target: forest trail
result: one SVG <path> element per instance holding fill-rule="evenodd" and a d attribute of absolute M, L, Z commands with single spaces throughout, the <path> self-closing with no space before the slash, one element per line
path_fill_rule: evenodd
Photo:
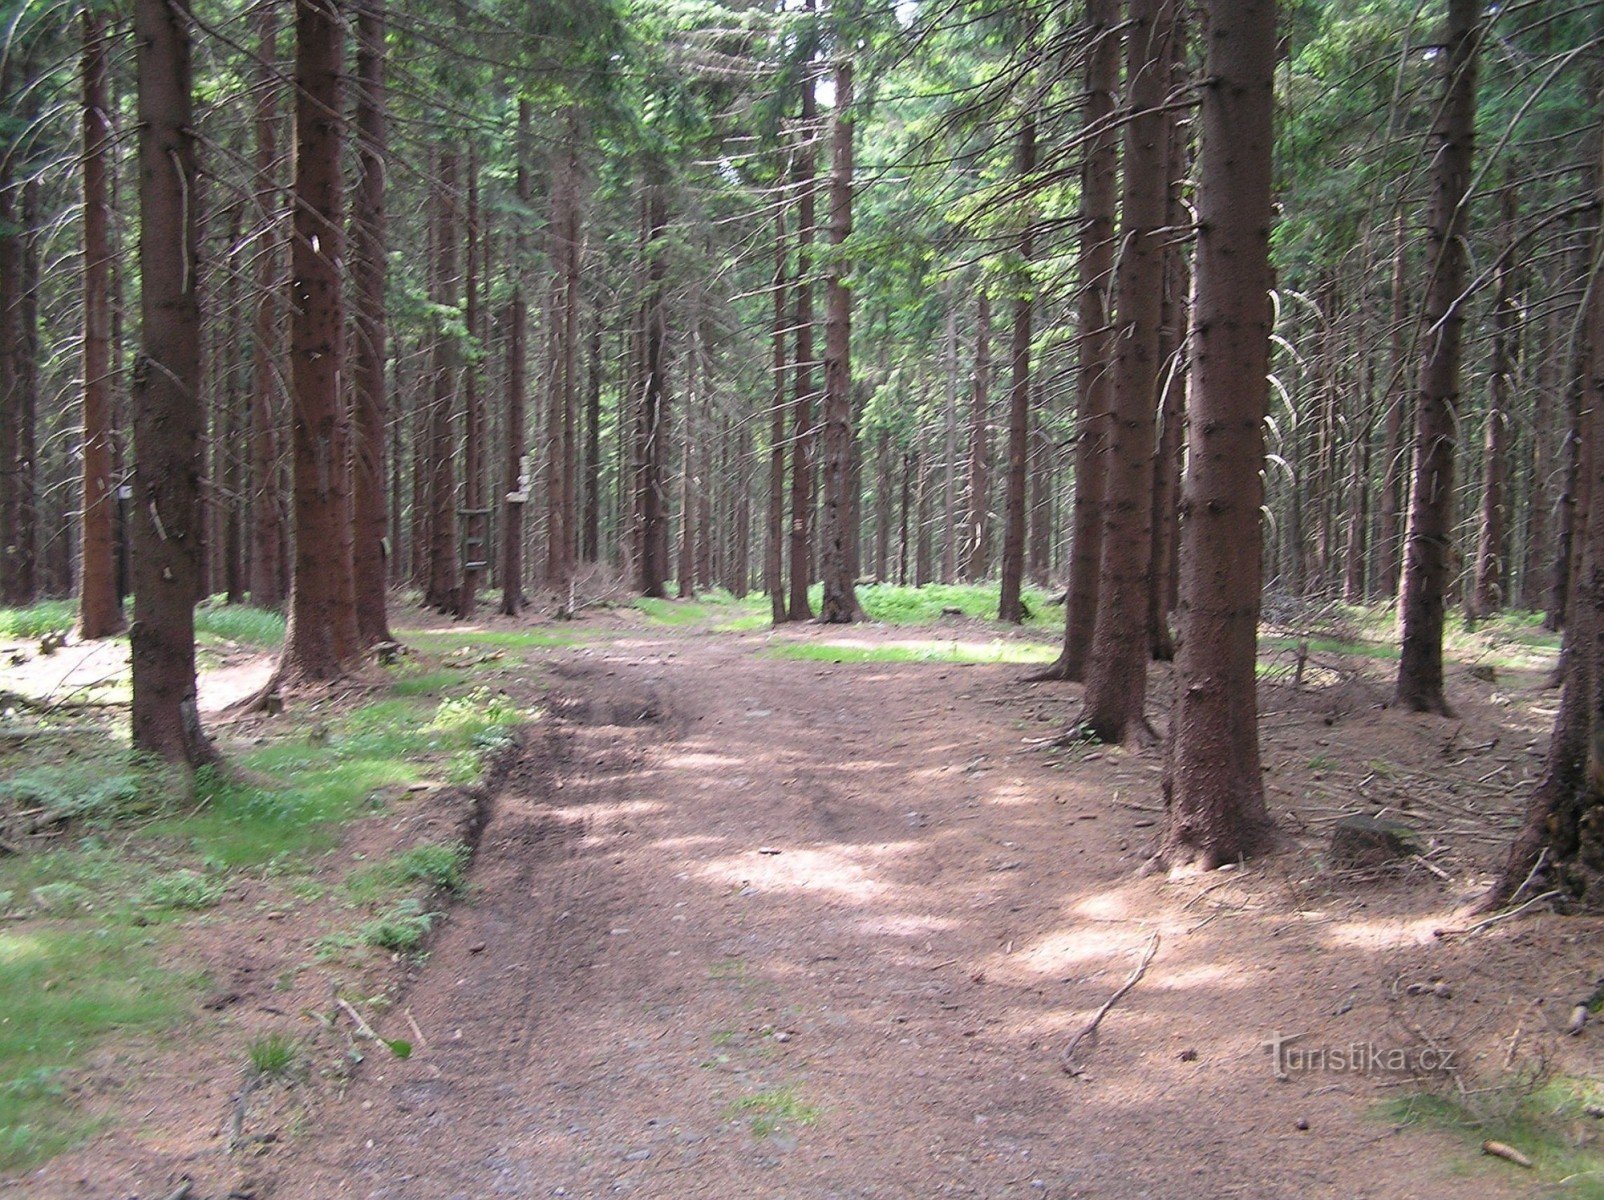
<path fill-rule="evenodd" d="M 1450 1186 L 1459 1199 L 1524 1195 L 1516 1169 L 1491 1163 L 1465 1171 L 1462 1140 L 1377 1119 L 1378 1080 L 1354 1074 L 1309 1074 L 1278 1082 L 1264 1044 L 1273 1034 L 1308 1034 L 1307 1042 L 1396 1041 L 1380 996 L 1399 970 L 1427 969 L 1437 949 L 1403 917 L 1405 950 L 1384 949 L 1379 913 L 1341 920 L 1271 896 L 1278 882 L 1256 874 L 1182 886 L 1133 875 L 1152 834 L 1158 756 L 1090 755 L 1067 771 L 1039 750 L 1016 668 L 788 661 L 765 655 L 761 635 L 650 633 L 558 653 L 553 715 L 538 724 L 484 831 L 468 900 L 453 910 L 405 1004 L 426 1040 L 409 1061 L 370 1059 L 351 1088 L 263 1164 L 261 1194 L 298 1198 L 661 1197 L 1426 1197 Z M 1154 932 L 1163 940 L 1148 973 L 1110 1013 L 1073 1078 L 1058 1065 L 1063 1045 L 1125 980 Z"/>

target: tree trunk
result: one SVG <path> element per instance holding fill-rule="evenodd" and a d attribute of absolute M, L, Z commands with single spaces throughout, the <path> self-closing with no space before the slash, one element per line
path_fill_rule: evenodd
<path fill-rule="evenodd" d="M 1401 384 L 1405 377 L 1407 344 L 1406 235 L 1403 210 L 1399 210 L 1395 225 L 1395 241 L 1391 290 L 1391 350 L 1384 421 L 1383 462 L 1377 538 L 1377 577 L 1380 596 L 1390 599 L 1397 595 L 1400 575 L 1398 520 L 1405 459 L 1403 432 L 1407 390 Z"/>
<path fill-rule="evenodd" d="M 1275 0 L 1205 0 L 1206 87 L 1202 89 L 1195 333 L 1192 358 L 1191 445 L 1182 503 L 1180 615 L 1181 630 L 1170 747 L 1165 776 L 1166 812 L 1162 857 L 1170 867 L 1195 864 L 1210 870 L 1262 849 L 1271 831 L 1261 777 L 1256 700 L 1256 642 L 1262 572 L 1261 502 L 1271 318 L 1269 236 L 1272 220 L 1273 82 L 1277 42 Z"/>
<path fill-rule="evenodd" d="M 132 655 L 132 735 L 134 748 L 194 767 L 214 760 L 215 752 L 201 729 L 197 707 L 193 616 L 200 580 L 200 321 L 196 285 L 199 244 L 197 212 L 190 202 L 197 176 L 191 85 L 190 13 L 186 0 L 138 0 L 133 13 L 138 85 L 142 347 L 131 384 L 135 462 L 132 511 L 134 618 L 130 631 Z"/>
<path fill-rule="evenodd" d="M 111 307 L 111 253 L 107 176 L 112 149 L 106 37 L 103 19 L 90 4 L 83 11 L 83 352 L 83 454 L 79 634 L 86 639 L 100 639 L 123 631 L 124 618 L 117 586 L 114 518 L 117 505 L 113 457 L 113 409 L 110 367 Z"/>
<path fill-rule="evenodd" d="M 340 388 L 342 354 L 340 182 L 340 79 L 343 63 L 343 22 L 334 0 L 296 0 L 296 172 L 293 210 L 291 360 L 294 556 L 287 630 L 276 683 L 326 681 L 339 677 L 358 650 L 352 571 L 349 423 Z"/>
<path fill-rule="evenodd" d="M 833 159 L 829 190 L 829 243 L 832 249 L 826 283 L 825 390 L 823 420 L 824 486 L 821 571 L 823 586 L 820 620 L 825 623 L 851 623 L 863 615 L 856 595 L 852 543 L 856 506 L 851 491 L 851 461 L 854 436 L 852 417 L 852 370 L 850 354 L 851 299 L 843 250 L 852 228 L 853 148 L 853 61 L 845 57 L 836 63 L 834 115 L 832 138 Z"/>
<path fill-rule="evenodd" d="M 1098 602 L 1105 492 L 1110 452 L 1111 347 L 1110 299 L 1116 255 L 1115 234 L 1119 132 L 1113 124 L 1122 43 L 1117 0 L 1087 0 L 1088 49 L 1084 125 L 1091 131 L 1081 171 L 1082 200 L 1079 263 L 1077 405 L 1075 435 L 1075 470 L 1070 577 L 1066 592 L 1066 623 L 1063 650 L 1057 663 L 1044 674 L 1076 682 L 1084 678 Z"/>
<path fill-rule="evenodd" d="M 648 280 L 643 306 L 643 384 L 636 443 L 636 500 L 639 541 L 637 564 L 637 588 L 644 596 L 663 598 L 667 573 L 668 518 L 664 475 L 667 455 L 666 316 L 665 312 L 667 277 L 666 247 L 667 219 L 663 165 L 654 161 L 648 164 L 645 206 L 645 248 Z"/>
<path fill-rule="evenodd" d="M 528 481 L 524 477 L 528 309 L 525 296 L 526 223 L 521 213 L 515 220 L 508 272 L 511 284 L 507 302 L 506 377 L 502 517 L 500 557 L 501 614 L 515 617 L 524 607 L 522 544 Z M 520 209 L 527 212 L 531 199 L 531 185 L 527 159 L 530 138 L 531 104 L 522 97 L 518 103 L 516 193 Z"/>
<path fill-rule="evenodd" d="M 793 402 L 791 457 L 788 620 L 811 620 L 813 616 L 808 592 L 812 576 L 814 487 L 813 483 L 814 463 L 812 417 L 814 360 L 813 271 L 814 261 L 817 130 L 816 82 L 809 67 L 805 67 L 800 106 L 801 146 L 795 165 L 798 218 L 794 334 L 795 393 Z"/>
<path fill-rule="evenodd" d="M 990 297 L 982 289 L 977 296 L 976 333 L 972 391 L 966 519 L 964 577 L 971 582 L 983 580 L 989 571 L 991 555 L 990 517 L 990 402 L 991 380 L 990 335 Z"/>
<path fill-rule="evenodd" d="M 1425 354 L 1420 373 L 1415 436 L 1415 469 L 1406 539 L 1402 608 L 1402 644 L 1395 696 L 1398 703 L 1414 711 L 1451 715 L 1443 690 L 1442 641 L 1453 523 L 1454 467 L 1468 220 L 1468 198 L 1474 133 L 1479 5 L 1475 0 L 1450 0 L 1442 60 L 1444 89 L 1430 144 L 1433 188 L 1427 245 L 1429 272 L 1422 332 Z"/>
<path fill-rule="evenodd" d="M 387 240 L 385 174 L 387 135 L 385 124 L 385 92 L 386 16 L 384 0 L 361 0 L 357 18 L 356 95 L 354 122 L 358 171 L 352 224 L 353 328 L 355 344 L 351 367 L 353 400 L 353 460 L 354 582 L 360 647 L 365 648 L 393 640 L 387 621 L 386 512 L 386 447 L 388 408 L 386 380 L 387 340 L 386 305 Z"/>
<path fill-rule="evenodd" d="M 785 468 L 786 460 L 785 419 L 787 392 L 786 358 L 787 288 L 786 269 L 787 263 L 785 205 L 776 204 L 774 256 L 774 270 L 772 278 L 772 373 L 773 395 L 770 417 L 770 431 L 765 586 L 769 596 L 772 622 L 780 625 L 788 620 L 784 579 L 785 523 Z"/>
<path fill-rule="evenodd" d="M 1168 90 L 1172 12 L 1171 0 L 1131 0 L 1127 36 L 1131 113 L 1124 135 L 1125 176 L 1118 286 L 1118 332 L 1098 604 L 1082 721 L 1100 741 L 1122 742 L 1145 726 L 1148 590 L 1152 527 L 1151 499 L 1155 446 L 1155 411 L 1159 373 L 1158 346 L 1163 290 L 1163 245 L 1168 195 L 1165 103 Z"/>
<path fill-rule="evenodd" d="M 459 548 L 457 524 L 458 501 L 455 465 L 456 450 L 453 425 L 461 366 L 457 335 L 440 316 L 434 331 L 432 394 L 429 402 L 426 439 L 427 531 L 425 604 L 441 613 L 454 614 L 459 608 Z M 458 186 L 458 159 L 455 145 L 445 145 L 440 151 L 436 189 L 435 280 L 437 310 L 456 308 L 459 291 L 457 245 L 463 223 L 456 198 Z"/>
<path fill-rule="evenodd" d="M 1033 253 L 1034 213 L 1027 204 L 1017 247 L 1022 275 L 1013 304 L 1007 470 L 1005 489 L 1004 535 L 998 620 L 1018 624 L 1024 620 L 1025 612 L 1021 594 L 1025 564 L 1027 520 L 1031 377 L 1032 324 L 1034 309 L 1034 283 L 1029 277 Z M 1016 145 L 1014 168 L 1018 188 L 1027 189 L 1036 167 L 1036 99 L 1028 97 Z"/>
<path fill-rule="evenodd" d="M 478 353 L 484 344 L 479 296 L 482 254 L 479 161 L 476 148 L 470 145 L 467 164 L 465 240 L 465 296 L 463 323 L 470 355 L 463 365 L 462 512 L 460 523 L 462 568 L 454 615 L 462 619 L 470 618 L 475 610 L 481 577 L 488 564 L 490 552 L 487 524 L 484 515 L 484 416 L 479 393 L 479 372 Z"/>
<path fill-rule="evenodd" d="M 258 60 L 256 64 L 255 161 L 256 217 L 260 231 L 255 246 L 257 299 L 253 319 L 250 434 L 251 541 L 249 590 L 253 606 L 269 609 L 280 609 L 287 595 L 285 526 L 280 483 L 279 427 L 282 361 L 279 311 L 284 299 L 282 281 L 281 207 L 276 181 L 278 106 L 281 89 L 278 71 L 279 24 L 276 5 L 260 4 L 256 17 Z"/>
<path fill-rule="evenodd" d="M 1467 618 L 1472 621 L 1483 619 L 1503 608 L 1507 584 L 1506 460 L 1508 453 L 1509 407 L 1514 396 L 1518 320 L 1516 269 L 1513 259 L 1517 233 L 1518 205 L 1516 186 L 1512 181 L 1505 184 L 1500 199 L 1504 251 L 1495 270 L 1495 295 L 1492 314 L 1493 342 L 1485 432 L 1480 534 L 1478 540 L 1473 587 L 1468 591 Z"/>

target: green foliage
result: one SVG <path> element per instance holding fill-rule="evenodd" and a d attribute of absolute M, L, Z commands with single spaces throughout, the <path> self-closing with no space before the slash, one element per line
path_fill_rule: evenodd
<path fill-rule="evenodd" d="M 76 619 L 77 611 L 75 603 L 69 600 L 46 600 L 22 609 L 0 608 L 0 639 L 18 640 L 41 637 L 48 633 L 64 633 L 70 631 Z"/>
<path fill-rule="evenodd" d="M 360 941 L 369 946 L 399 954 L 409 954 L 419 950 L 439 914 L 425 910 L 421 902 L 413 897 L 398 901 L 381 915 L 363 924 L 358 931 Z"/>
<path fill-rule="evenodd" d="M 0 929 L 0 996 L 5 996 L 0 1032 L 0 1171 L 29 1166 L 75 1143 L 94 1127 L 71 1108 L 61 1080 L 99 1039 L 112 1032 L 129 1035 L 165 1028 L 180 1017 L 198 981 L 157 958 L 160 942 L 143 930 L 109 925 L 86 932 L 62 928 Z"/>
<path fill-rule="evenodd" d="M 1059 651 L 1057 646 L 1031 642 L 994 640 L 988 643 L 953 641 L 912 642 L 889 645 L 858 645 L 824 642 L 800 642 L 777 644 L 764 649 L 765 656 L 783 659 L 840 663 L 875 663 L 879 662 L 969 664 L 1009 663 L 1014 664 L 1046 664 L 1055 660 Z"/>
<path fill-rule="evenodd" d="M 1546 1195 L 1569 1200 L 1604 1200 L 1604 1155 L 1586 1132 L 1597 1121 L 1584 1111 L 1604 1101 L 1604 1086 L 1593 1080 L 1560 1078 L 1543 1082 L 1518 1079 L 1461 1096 L 1426 1092 L 1399 1098 L 1378 1106 L 1378 1115 L 1397 1124 L 1442 1128 L 1462 1139 L 1469 1152 L 1487 1140 L 1501 1142 L 1528 1156 L 1534 1164 L 1529 1181 Z M 1490 1162 L 1486 1169 L 1503 1172 L 1521 1170 L 1504 1164 Z"/>
<path fill-rule="evenodd" d="M 788 1125 L 812 1126 L 823 1116 L 821 1108 L 802 1099 L 795 1085 L 786 1085 L 743 1096 L 729 1104 L 723 1112 L 724 1120 L 744 1119 L 754 1136 L 765 1137 L 778 1132 Z"/>
<path fill-rule="evenodd" d="M 60 762 L 36 761 L 21 766 L 0 780 L 0 806 L 26 810 L 39 809 L 47 823 L 66 820 L 102 823 L 148 814 L 163 802 L 162 785 L 171 783 L 159 769 L 141 762 L 131 765 L 127 754 L 84 753 Z"/>
<path fill-rule="evenodd" d="M 249 1072 L 253 1077 L 265 1080 L 289 1078 L 295 1071 L 300 1059 L 300 1046 L 296 1039 L 282 1032 L 274 1031 L 250 1039 L 246 1052 Z"/>
<path fill-rule="evenodd" d="M 195 609 L 195 626 L 197 635 L 209 635 L 228 641 L 265 649 L 275 648 L 282 645 L 286 626 L 285 617 L 279 613 L 243 605 L 203 604 Z"/>
<path fill-rule="evenodd" d="M 400 890 L 416 884 L 451 894 L 459 894 L 465 886 L 468 849 L 465 845 L 432 843 L 416 846 L 382 861 L 357 870 L 347 878 L 344 888 L 355 904 L 373 904 Z"/>
<path fill-rule="evenodd" d="M 223 883 L 194 870 L 182 869 L 158 876 L 149 883 L 139 897 L 139 902 L 142 906 L 155 909 L 197 911 L 214 906 L 221 900 L 226 889 Z"/>

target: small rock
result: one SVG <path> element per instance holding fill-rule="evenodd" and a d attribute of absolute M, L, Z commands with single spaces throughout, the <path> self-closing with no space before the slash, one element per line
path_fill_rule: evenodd
<path fill-rule="evenodd" d="M 477 941 L 469 945 L 468 950 L 470 954 L 477 954 L 483 952 L 486 948 L 486 943 L 483 941 Z"/>
<path fill-rule="evenodd" d="M 1296 1128 L 1301 1131 L 1308 1131 L 1310 1128 L 1310 1122 L 1305 1118 L 1299 1118 L 1296 1122 Z"/>

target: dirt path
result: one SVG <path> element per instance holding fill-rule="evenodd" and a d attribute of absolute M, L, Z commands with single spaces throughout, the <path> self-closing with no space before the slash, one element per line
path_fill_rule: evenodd
<path fill-rule="evenodd" d="M 759 656 L 759 638 L 701 634 L 644 638 L 565 654 L 557 718 L 544 722 L 491 816 L 474 870 L 474 893 L 445 926 L 407 1003 L 428 1041 L 409 1061 L 370 1062 L 351 1090 L 263 1165 L 261 1194 L 299 1198 L 602 1197 L 1428 1197 L 1452 1188 L 1457 1200 L 1523 1195 L 1507 1167 L 1463 1171 L 1464 1147 L 1444 1134 L 1396 1128 L 1367 1114 L 1377 1080 L 1333 1072 L 1276 1080 L 1264 1042 L 1277 1031 L 1330 1041 L 1388 1037 L 1380 993 L 1399 952 L 1412 972 L 1431 968 L 1430 937 L 1368 914 L 1312 912 L 1296 901 L 1263 906 L 1269 877 L 1186 887 L 1133 878 L 1154 817 L 1115 798 L 1154 802 L 1157 758 L 1101 754 L 1067 772 L 1028 745 L 1013 668 L 795 663 Z M 1163 940 L 1148 974 L 1108 1017 L 1077 1078 L 1058 1067 L 1062 1044 L 1124 980 L 1153 932 Z"/>

